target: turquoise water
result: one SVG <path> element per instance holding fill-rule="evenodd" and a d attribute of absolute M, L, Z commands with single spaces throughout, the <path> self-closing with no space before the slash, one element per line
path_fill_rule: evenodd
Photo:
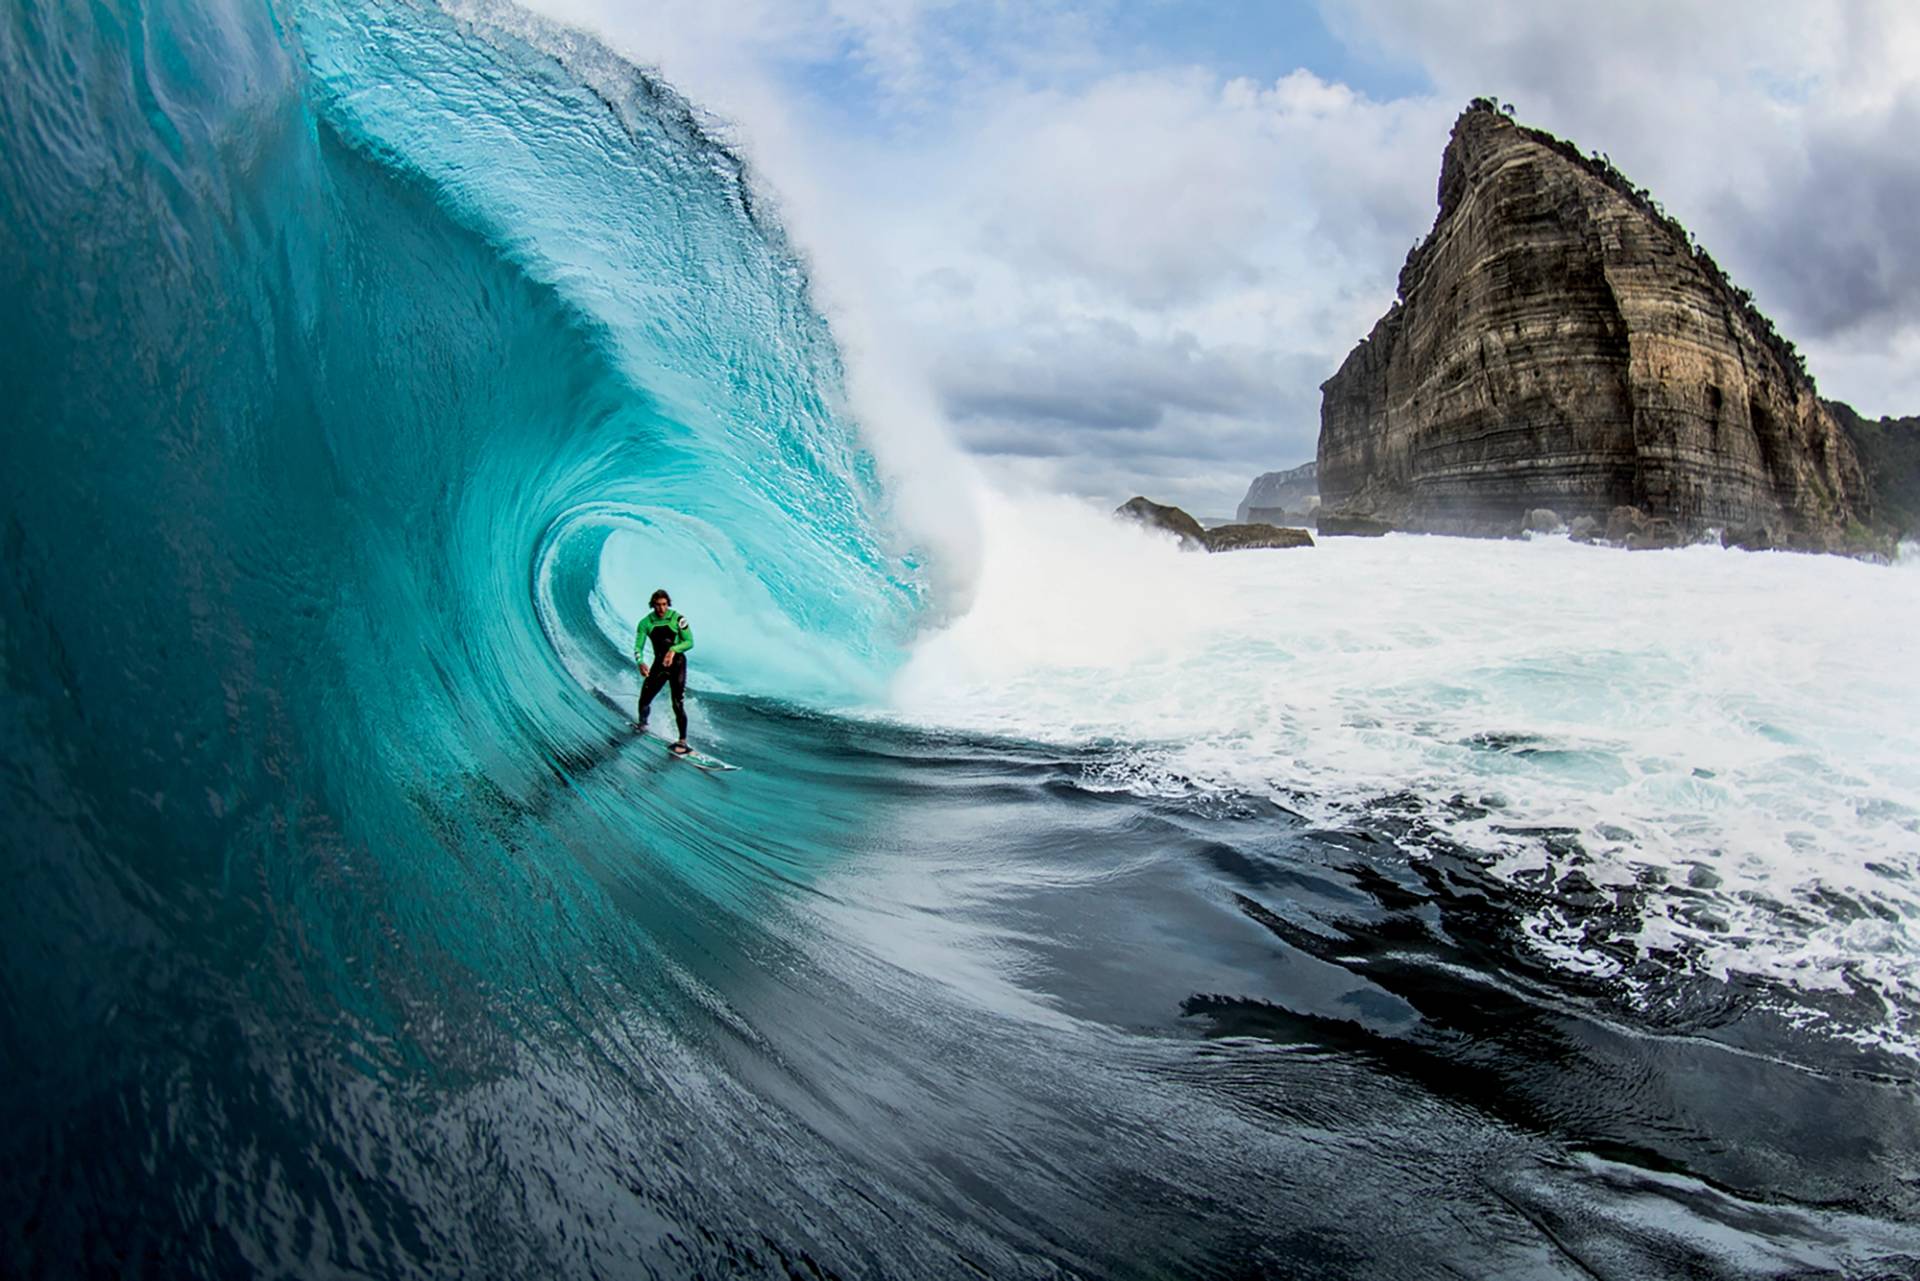
<path fill-rule="evenodd" d="M 842 365 L 800 265 L 737 162 L 682 99 L 586 40 L 490 5 L 14 2 L 0 14 L 0 387 L 5 393 L 0 669 L 4 1142 L 0 1230 L 9 1275 L 76 1275 L 1899 1275 L 1920 1258 L 1912 1168 L 1920 1143 L 1911 1061 L 1808 1025 L 1880 1026 L 1888 1006 L 1868 989 L 1781 1002 L 1761 980 L 1637 967 L 1631 988 L 1589 980 L 1542 959 L 1525 926 L 1542 908 L 1599 919 L 1632 907 L 1572 881 L 1515 881 L 1388 798 L 1339 822 L 1264 787 L 1116 788 L 1127 744 L 932 728 L 870 715 L 937 603 L 847 408 Z M 631 732 L 628 634 L 637 600 L 664 582 L 693 619 L 698 737 L 741 772 L 701 774 Z M 1577 751 L 1523 762 L 1579 781 L 1607 771 Z"/>

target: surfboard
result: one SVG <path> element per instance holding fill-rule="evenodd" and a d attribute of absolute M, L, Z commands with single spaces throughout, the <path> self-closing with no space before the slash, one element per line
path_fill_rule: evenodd
<path fill-rule="evenodd" d="M 696 750 L 682 754 L 673 752 L 670 742 L 667 746 L 667 754 L 702 769 L 715 772 L 725 772 L 736 771 L 741 768 Z"/>

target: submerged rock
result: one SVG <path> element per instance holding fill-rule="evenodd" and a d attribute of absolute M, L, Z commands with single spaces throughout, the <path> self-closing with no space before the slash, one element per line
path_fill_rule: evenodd
<path fill-rule="evenodd" d="M 1614 507 L 1608 517 L 1604 535 L 1607 541 L 1622 544 L 1631 536 L 1645 531 L 1649 519 L 1646 513 L 1631 504 Z"/>
<path fill-rule="evenodd" d="M 1318 514 L 1317 530 L 1324 536 L 1354 536 L 1377 537 L 1393 531 L 1393 525 L 1386 521 L 1367 514 L 1336 510 L 1329 511 L 1323 507 Z"/>
<path fill-rule="evenodd" d="M 1243 523 L 1218 526 L 1205 532 L 1206 546 L 1213 552 L 1254 549 L 1275 548 L 1313 547 L 1314 542 L 1306 530 L 1263 523 Z"/>
<path fill-rule="evenodd" d="M 1412 531 L 1483 533 L 1536 507 L 1598 520 L 1623 505 L 1668 523 L 1682 541 L 1710 526 L 1767 526 L 1787 545 L 1822 550 L 1871 517 L 1871 497 L 1853 444 L 1816 392 L 1796 352 L 1677 224 L 1607 164 L 1539 131 L 1521 128 L 1482 100 L 1458 118 L 1442 162 L 1437 220 L 1400 272 L 1399 299 L 1323 387 L 1318 481 L 1324 504 L 1320 530 L 1362 517 Z"/>
<path fill-rule="evenodd" d="M 1686 534 L 1672 522 L 1663 518 L 1650 518 L 1642 528 L 1628 535 L 1623 544 L 1629 550 L 1668 549 L 1685 545 L 1689 540 Z"/>
<path fill-rule="evenodd" d="M 1687 533 L 1672 521 L 1662 517 L 1651 516 L 1637 507 L 1625 505 L 1613 508 L 1605 530 L 1606 541 L 1631 549 L 1661 549 L 1681 546 L 1690 541 Z"/>
<path fill-rule="evenodd" d="M 1730 527 L 1722 532 L 1720 544 L 1724 547 L 1758 551 L 1771 550 L 1775 545 L 1771 530 L 1764 525 L 1741 528 Z"/>

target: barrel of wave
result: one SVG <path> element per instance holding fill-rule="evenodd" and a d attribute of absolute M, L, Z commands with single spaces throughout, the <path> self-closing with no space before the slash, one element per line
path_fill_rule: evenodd
<path fill-rule="evenodd" d="M 783 567 L 756 556 L 717 526 L 696 516 L 660 508 L 604 503 L 578 506 L 555 521 L 542 541 L 535 571 L 534 602 L 544 632 L 562 666 L 580 687 L 623 708 L 637 691 L 638 676 L 632 658 L 635 629 L 653 590 L 665 587 L 694 630 L 695 645 L 690 667 L 696 689 L 822 706 L 864 703 L 875 699 L 896 659 L 893 632 L 899 623 L 842 584 L 796 581 Z M 792 603 L 817 592 L 832 598 L 803 600 L 813 612 L 826 606 L 825 627 L 808 627 Z"/>

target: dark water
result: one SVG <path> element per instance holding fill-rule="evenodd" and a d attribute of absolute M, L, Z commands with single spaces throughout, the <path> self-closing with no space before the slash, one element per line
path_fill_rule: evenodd
<path fill-rule="evenodd" d="M 1118 744 L 1070 752 L 852 720 L 716 690 L 766 687 L 780 649 L 864 639 L 808 693 L 843 702 L 879 681 L 921 604 L 913 556 L 890 552 L 884 498 L 842 412 L 838 362 L 785 247 L 683 103 L 587 44 L 494 10 L 456 21 L 425 5 L 13 4 L 0 11 L 0 402 L 4 403 L 0 897 L 1 1255 L 7 1275 L 1911 1277 L 1920 1267 L 1920 1087 L 1912 1061 L 1848 1041 L 1869 993 L 1806 997 L 1627 962 L 1625 977 L 1593 983 L 1546 966 L 1519 925 L 1548 896 L 1575 922 L 1630 910 L 1627 891 L 1497 880 L 1383 799 L 1365 819 L 1329 831 L 1266 799 L 1208 793 L 1151 801 L 1104 784 Z M 611 534 L 650 541 L 678 579 L 758 609 L 695 650 L 695 734 L 740 772 L 702 774 L 631 734 L 602 550 Z"/>

